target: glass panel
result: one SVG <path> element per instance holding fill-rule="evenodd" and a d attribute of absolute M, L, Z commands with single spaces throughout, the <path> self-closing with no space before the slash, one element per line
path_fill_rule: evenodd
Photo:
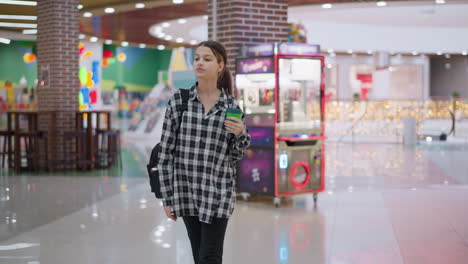
<path fill-rule="evenodd" d="M 281 58 L 279 61 L 279 87 L 280 93 L 279 100 L 280 122 L 282 126 L 294 125 L 295 127 L 312 128 L 320 125 L 320 97 L 321 75 L 321 61 L 316 59 Z"/>
<path fill-rule="evenodd" d="M 240 102 L 242 107 L 245 107 L 246 114 L 267 113 L 274 113 L 275 109 L 274 104 L 275 77 L 273 73 L 257 73 L 255 74 L 240 74 L 236 75 L 236 86 L 240 95 Z"/>

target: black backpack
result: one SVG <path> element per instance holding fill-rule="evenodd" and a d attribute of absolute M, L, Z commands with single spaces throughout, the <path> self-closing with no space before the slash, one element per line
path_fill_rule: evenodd
<path fill-rule="evenodd" d="M 149 162 L 147 169 L 151 188 L 151 192 L 155 193 L 156 198 L 162 199 L 161 187 L 160 183 L 159 174 L 157 167 L 159 161 L 159 157 L 161 149 L 160 143 L 158 142 L 152 150 Z M 177 136 L 182 122 L 182 117 L 183 113 L 188 109 L 187 104 L 189 96 L 189 89 L 181 89 L 182 103 L 182 109 L 179 113 L 179 121 L 178 129 L 175 131 Z"/>

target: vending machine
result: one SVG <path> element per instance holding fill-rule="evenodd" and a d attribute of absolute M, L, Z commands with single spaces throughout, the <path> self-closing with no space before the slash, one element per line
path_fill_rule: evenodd
<path fill-rule="evenodd" d="M 251 139 L 251 146 L 247 152 L 247 156 L 238 163 L 238 175 L 237 190 L 246 199 L 252 194 L 259 194 L 274 197 L 274 202 L 278 207 L 282 197 L 303 193 L 312 193 L 316 203 L 318 193 L 324 190 L 325 175 L 324 148 L 325 133 L 324 126 L 325 105 L 324 94 L 324 57 L 320 55 L 320 46 L 298 43 L 266 43 L 244 47 L 242 51 L 243 56 L 237 58 L 236 65 L 235 85 L 238 98 L 245 115 L 247 125 Z"/>

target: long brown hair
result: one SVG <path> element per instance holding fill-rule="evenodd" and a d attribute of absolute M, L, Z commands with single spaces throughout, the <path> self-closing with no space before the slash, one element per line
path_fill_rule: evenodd
<path fill-rule="evenodd" d="M 226 51 L 224 47 L 221 43 L 214 41 L 204 41 L 200 43 L 199 43 L 197 47 L 201 47 L 204 46 L 210 48 L 217 59 L 217 60 L 219 64 L 222 60 L 224 62 L 224 66 L 223 70 L 219 76 L 218 77 L 217 81 L 217 85 L 219 89 L 224 89 L 225 92 L 230 95 L 233 95 L 233 87 L 232 80 L 230 72 L 227 67 L 227 55 Z"/>

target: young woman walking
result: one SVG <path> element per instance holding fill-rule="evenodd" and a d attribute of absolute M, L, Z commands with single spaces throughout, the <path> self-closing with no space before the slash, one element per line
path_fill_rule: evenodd
<path fill-rule="evenodd" d="M 229 218 L 232 214 L 236 203 L 235 189 L 236 177 L 236 162 L 244 156 L 250 143 L 250 138 L 243 119 L 231 117 L 226 118 L 226 113 L 229 108 L 240 109 L 238 103 L 233 96 L 233 90 L 231 76 L 226 66 L 227 58 L 225 49 L 220 43 L 213 41 L 200 42 L 195 52 L 194 71 L 198 81 L 190 90 L 186 111 L 183 111 L 183 102 L 181 92 L 177 91 L 170 100 L 165 117 L 161 139 L 161 150 L 158 168 L 160 175 L 162 198 L 165 214 L 174 221 L 181 216 L 187 229 L 195 264 L 222 264 L 224 238 Z"/>

